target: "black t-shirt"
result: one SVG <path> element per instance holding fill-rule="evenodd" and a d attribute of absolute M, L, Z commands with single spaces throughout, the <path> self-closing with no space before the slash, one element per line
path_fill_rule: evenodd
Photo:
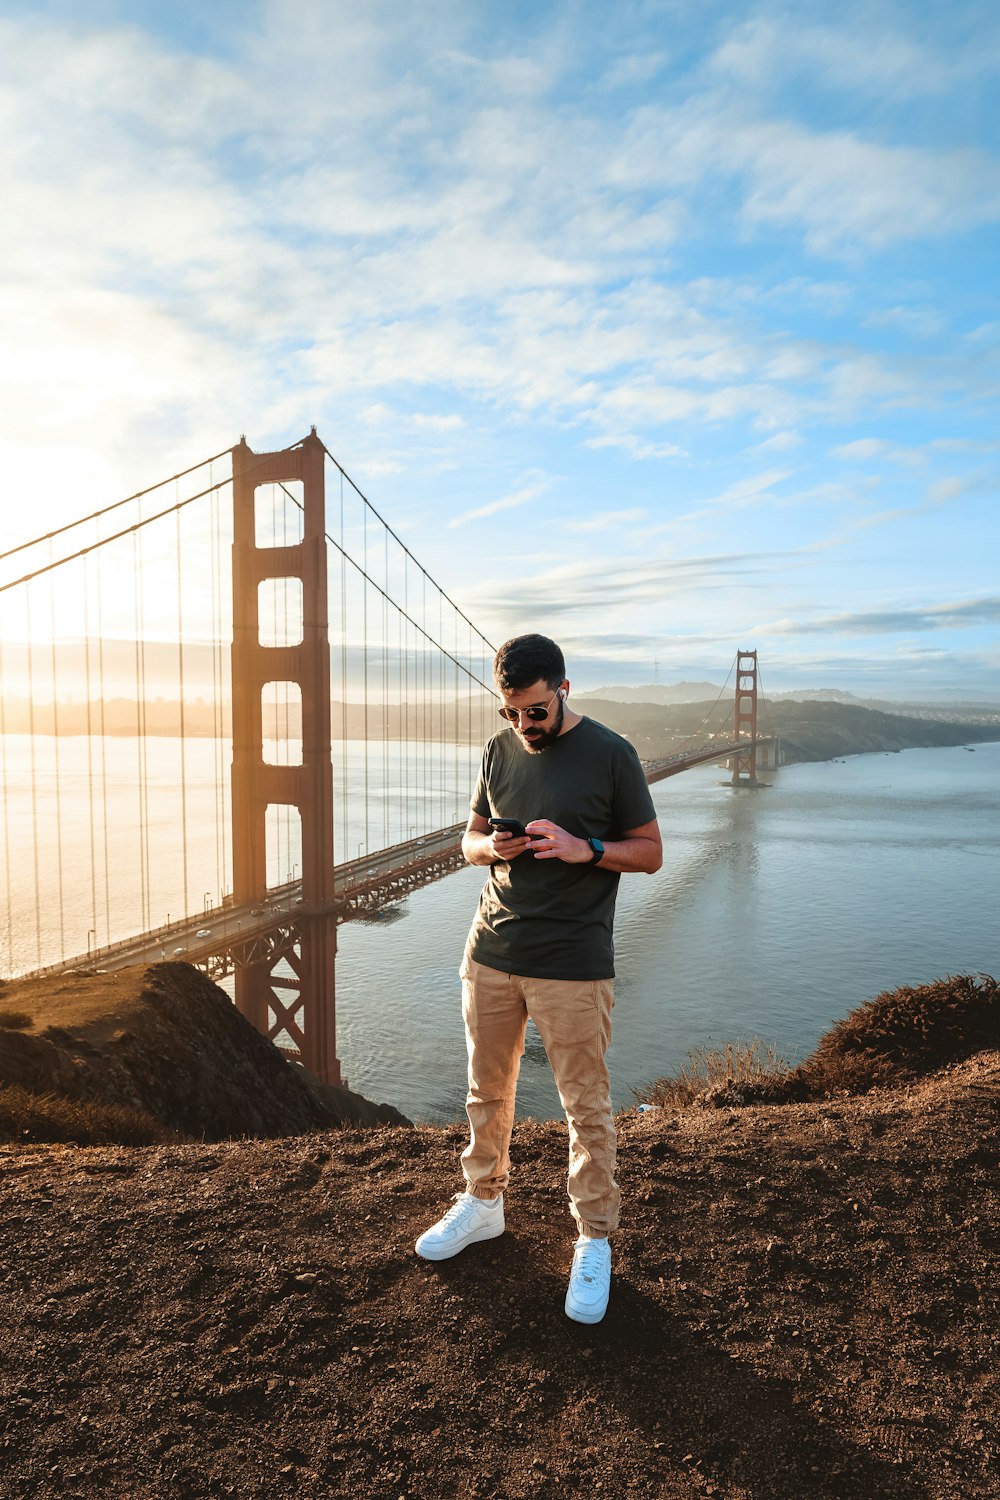
<path fill-rule="evenodd" d="M 614 977 L 613 920 L 619 874 L 602 869 L 599 864 L 570 864 L 554 858 L 536 861 L 528 850 L 509 863 L 501 861 L 491 866 L 465 950 L 472 959 L 489 967 L 527 977 L 563 979 L 605 979 Z M 480 817 L 515 817 L 526 823 L 546 817 L 575 836 L 614 840 L 654 819 L 655 810 L 637 754 L 629 742 L 596 721 L 584 718 L 540 752 L 526 751 L 513 729 L 502 730 L 487 743 L 471 807 Z"/>

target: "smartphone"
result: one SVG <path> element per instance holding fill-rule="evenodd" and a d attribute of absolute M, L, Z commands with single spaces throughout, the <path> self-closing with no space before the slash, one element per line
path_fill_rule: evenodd
<path fill-rule="evenodd" d="M 528 837 L 525 827 L 521 821 L 513 818 L 491 818 L 487 821 L 494 829 L 507 832 L 518 837 Z"/>

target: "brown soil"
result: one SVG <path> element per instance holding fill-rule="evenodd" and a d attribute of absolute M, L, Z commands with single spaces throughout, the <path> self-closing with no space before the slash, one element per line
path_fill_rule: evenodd
<path fill-rule="evenodd" d="M 506 1235 L 437 1266 L 418 1261 L 411 1244 L 458 1187 L 462 1127 L 349 1129 L 280 1140 L 97 1147 L 0 1146 L 0 1395 L 0 1495 L 7 1497 L 374 1497 L 723 1497 L 727 1500 L 977 1500 L 1000 1495 L 1000 1405 L 997 1384 L 1000 1053 L 986 1053 L 917 1084 L 837 1102 L 624 1114 L 620 1119 L 624 1225 L 616 1238 L 612 1303 L 604 1323 L 592 1329 L 569 1323 L 561 1311 L 572 1242 L 564 1192 L 566 1133 L 557 1123 L 517 1125 Z"/>
<path fill-rule="evenodd" d="M 177 1136 L 206 1140 L 287 1135 L 345 1124 L 410 1123 L 391 1106 L 372 1103 L 347 1089 L 324 1086 L 283 1055 L 244 1019 L 221 989 L 187 963 L 161 963 L 112 971 L 83 971 L 4 984 L 0 990 L 0 1139 L 76 1140 L 85 1143 L 127 1139 L 135 1143 Z M 30 1023 L 10 1029 L 3 1020 Z M 122 1132 L 122 1111 L 127 1113 L 128 1131 Z"/>

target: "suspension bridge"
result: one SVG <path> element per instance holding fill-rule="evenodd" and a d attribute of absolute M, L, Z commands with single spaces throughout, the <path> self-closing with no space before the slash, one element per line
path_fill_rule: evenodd
<path fill-rule="evenodd" d="M 255 453 L 244 442 L 0 555 L 0 771 L 5 891 L 0 974 L 29 977 L 181 958 L 232 984 L 235 1002 L 250 1021 L 326 1082 L 340 1082 L 335 1029 L 335 969 L 338 923 L 375 915 L 462 865 L 460 842 L 482 746 L 498 722 L 490 669 L 495 648 L 417 560 L 313 431 L 304 440 L 276 453 Z M 758 730 L 759 677 L 756 651 L 738 651 L 733 663 L 734 697 L 687 742 L 645 767 L 651 783 L 711 761 L 728 763 L 735 787 L 755 786 L 758 768 L 775 764 L 776 742 Z"/>

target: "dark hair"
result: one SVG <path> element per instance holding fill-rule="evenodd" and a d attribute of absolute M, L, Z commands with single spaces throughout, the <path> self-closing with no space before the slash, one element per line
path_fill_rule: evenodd
<path fill-rule="evenodd" d="M 523 690 L 542 678 L 553 691 L 561 684 L 566 675 L 563 653 L 555 642 L 539 634 L 527 634 L 509 639 L 496 652 L 493 668 L 495 682 L 502 691 L 511 692 Z"/>

